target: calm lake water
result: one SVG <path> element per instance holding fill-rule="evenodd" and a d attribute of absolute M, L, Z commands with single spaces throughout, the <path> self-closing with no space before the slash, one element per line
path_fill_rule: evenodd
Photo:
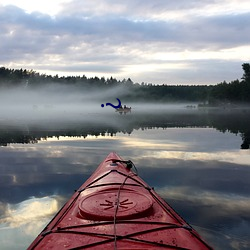
<path fill-rule="evenodd" d="M 46 113 L 42 108 L 34 107 L 26 112 L 40 114 L 35 116 L 5 116 L 0 118 L 0 237 L 1 249 L 25 249 L 73 193 L 91 174 L 111 150 L 117 152 L 122 158 L 132 160 L 136 166 L 141 177 L 151 186 L 216 249 L 250 249 L 250 152 L 249 148 L 250 136 L 250 110 L 201 110 L 194 108 L 164 106 L 153 109 L 136 107 L 127 115 L 117 113 L 110 107 L 97 112 L 81 113 L 68 110 L 55 113 L 52 107 L 44 107 Z"/>

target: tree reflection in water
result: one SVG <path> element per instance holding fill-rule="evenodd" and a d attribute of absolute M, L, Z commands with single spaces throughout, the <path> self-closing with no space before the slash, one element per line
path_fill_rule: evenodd
<path fill-rule="evenodd" d="M 175 127 L 179 128 L 192 127 L 208 127 L 216 129 L 224 133 L 227 131 L 236 135 L 240 134 L 242 138 L 242 143 L 238 148 L 245 149 L 249 149 L 250 141 L 250 110 L 220 110 L 222 109 L 214 110 L 201 109 L 199 110 L 187 110 L 175 112 L 166 111 L 162 110 L 158 112 L 133 112 L 126 116 L 121 116 L 117 114 L 119 113 L 106 115 L 96 114 L 96 119 L 91 121 L 86 121 L 79 118 L 64 122 L 54 120 L 42 121 L 36 124 L 29 124 L 28 122 L 24 122 L 21 124 L 9 124 L 5 122 L 2 125 L 0 122 L 0 146 L 7 146 L 12 143 L 20 143 L 24 144 L 29 143 L 36 143 L 40 140 L 55 137 L 65 136 L 72 137 L 87 137 L 88 135 L 101 136 L 108 135 L 112 136 L 120 132 L 128 134 L 133 133 L 133 130 L 155 128 L 171 128 Z"/>

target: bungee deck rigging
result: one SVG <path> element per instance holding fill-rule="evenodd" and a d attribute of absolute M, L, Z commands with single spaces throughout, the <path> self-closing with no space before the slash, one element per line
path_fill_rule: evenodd
<path fill-rule="evenodd" d="M 38 236 L 28 249 L 45 249 L 51 247 L 55 249 L 100 249 L 101 246 L 105 249 L 212 249 L 187 222 L 173 210 L 173 208 L 168 204 L 146 183 L 138 176 L 137 170 L 131 161 L 124 161 L 116 153 L 110 153 L 93 174 L 75 193 L 72 197 Z M 131 171 L 134 167 L 135 171 Z"/>

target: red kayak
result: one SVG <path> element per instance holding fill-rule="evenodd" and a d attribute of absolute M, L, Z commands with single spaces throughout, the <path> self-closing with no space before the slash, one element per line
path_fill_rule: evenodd
<path fill-rule="evenodd" d="M 136 166 L 130 161 L 125 161 L 115 153 L 110 153 L 93 174 L 76 192 L 32 243 L 28 249 L 104 249 L 121 249 L 125 250 L 140 249 L 212 249 L 188 223 L 182 218 L 149 186 L 137 175 L 137 171 L 131 170 Z"/>

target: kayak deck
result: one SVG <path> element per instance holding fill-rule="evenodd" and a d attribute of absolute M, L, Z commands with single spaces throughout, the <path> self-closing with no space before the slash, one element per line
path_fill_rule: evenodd
<path fill-rule="evenodd" d="M 197 232 L 186 222 L 149 186 L 132 170 L 133 164 L 131 161 L 125 161 L 119 157 L 116 153 L 110 153 L 93 174 L 74 194 L 72 197 L 38 236 L 28 249 L 138 249 L 213 249 L 203 241 Z"/>

